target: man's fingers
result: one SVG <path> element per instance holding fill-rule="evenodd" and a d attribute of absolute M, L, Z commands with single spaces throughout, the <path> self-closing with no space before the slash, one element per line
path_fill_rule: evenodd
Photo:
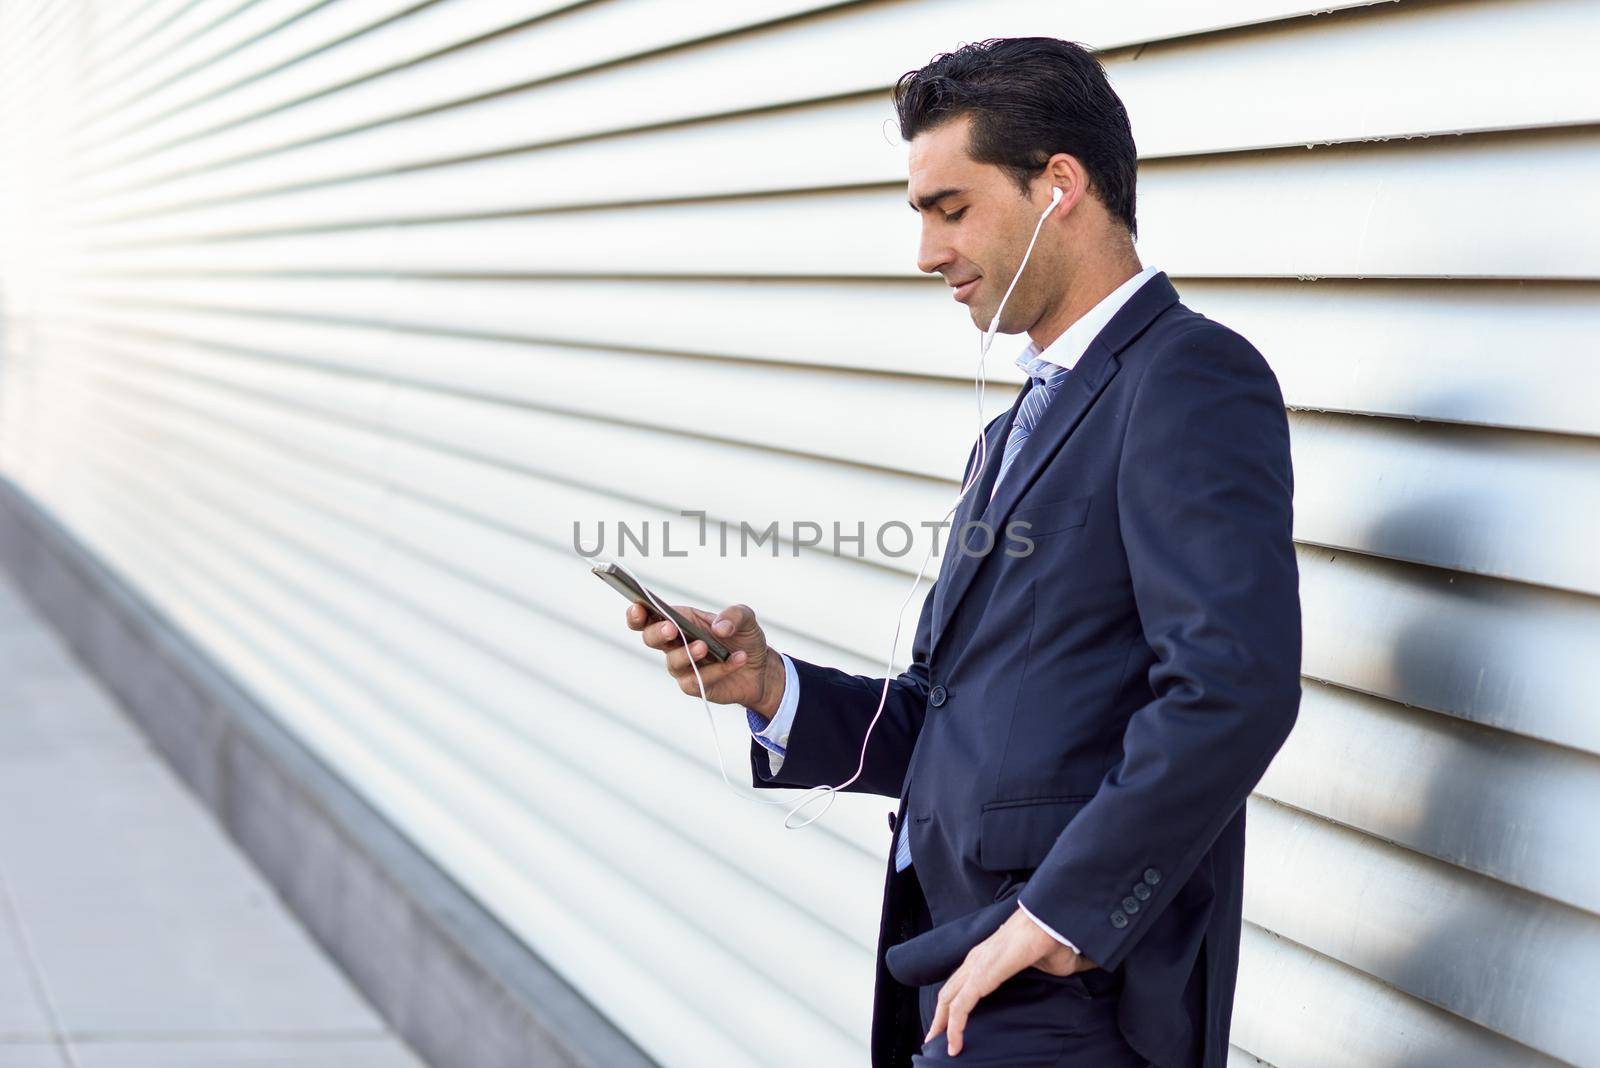
<path fill-rule="evenodd" d="M 728 662 L 720 663 L 706 659 L 698 662 L 698 681 L 694 670 L 685 667 L 682 671 L 673 673 L 683 693 L 690 696 L 699 696 L 702 684 L 708 694 L 712 693 L 720 681 L 743 666 L 742 659 L 739 663 Z"/>
<path fill-rule="evenodd" d="M 945 1029 L 949 1021 L 949 1008 L 955 997 L 965 982 L 964 964 L 945 981 L 940 990 L 932 1023 L 928 1032 L 924 1039 L 925 1043 Z"/>
<path fill-rule="evenodd" d="M 701 665 L 702 674 L 705 670 L 706 644 L 698 639 L 690 641 L 687 653 L 680 642 L 666 653 L 667 672 L 675 677 L 694 674 L 688 662 L 691 656 Z"/>
<path fill-rule="evenodd" d="M 943 1031 L 947 1033 L 947 1049 L 950 1056 L 956 1056 L 962 1049 L 964 1029 L 972 1010 L 985 994 L 973 973 L 963 974 L 959 968 L 945 983 L 941 989 L 932 1024 L 923 1040 L 924 1044 Z"/>
<path fill-rule="evenodd" d="M 726 661 L 719 662 L 710 658 L 706 643 L 697 639 L 690 642 L 688 653 L 680 645 L 666 653 L 667 672 L 675 678 L 693 678 L 694 672 L 689 663 L 691 655 L 698 666 L 702 678 L 709 680 L 721 677 L 744 666 L 747 658 L 742 651 L 734 651 Z"/>
<path fill-rule="evenodd" d="M 959 1054 L 962 1044 L 962 1035 L 971 1007 L 978 1001 L 977 997 L 967 993 L 968 988 L 964 986 L 962 994 L 952 1001 L 949 1009 L 947 1047 L 951 1056 Z"/>
<path fill-rule="evenodd" d="M 672 606 L 720 638 L 728 638 L 743 630 L 754 628 L 754 612 L 747 605 L 735 604 L 714 615 L 691 606 L 681 605 Z M 647 624 L 634 613 L 644 612 L 643 606 L 636 602 L 628 610 L 628 624 L 633 630 L 642 630 L 645 644 L 649 647 L 663 650 L 673 646 L 681 649 L 682 644 L 678 628 L 669 621 L 656 620 Z"/>
<path fill-rule="evenodd" d="M 681 648 L 680 636 L 676 627 L 669 621 L 658 621 L 643 629 L 644 643 L 650 648 L 663 650 L 676 646 Z"/>

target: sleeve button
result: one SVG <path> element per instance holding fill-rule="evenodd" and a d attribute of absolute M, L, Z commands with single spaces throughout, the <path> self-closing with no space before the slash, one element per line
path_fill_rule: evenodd
<path fill-rule="evenodd" d="M 1137 884 L 1133 888 L 1133 895 L 1141 901 L 1148 901 L 1152 895 L 1152 890 L 1142 882 Z"/>
<path fill-rule="evenodd" d="M 1123 911 L 1128 914 L 1135 914 L 1139 909 L 1139 902 L 1133 896 L 1123 897 L 1121 904 Z"/>
<path fill-rule="evenodd" d="M 1151 886 L 1155 886 L 1160 882 L 1161 876 L 1160 872 L 1156 869 L 1152 868 L 1147 868 L 1143 874 L 1144 881 Z"/>
<path fill-rule="evenodd" d="M 1129 922 L 1127 916 L 1123 911 L 1117 910 L 1110 913 L 1110 921 L 1113 927 L 1120 929 L 1127 927 Z"/>

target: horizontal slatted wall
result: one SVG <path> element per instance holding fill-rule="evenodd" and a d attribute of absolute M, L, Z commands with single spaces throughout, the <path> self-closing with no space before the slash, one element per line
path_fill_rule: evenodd
<path fill-rule="evenodd" d="M 715 552 L 679 510 L 737 525 L 932 523 L 948 510 L 977 420 L 971 390 L 976 333 L 938 280 L 919 276 L 888 89 L 897 75 L 966 40 L 1043 33 L 1095 46 L 1129 107 L 1141 153 L 1140 256 L 1171 274 L 1188 304 L 1248 335 L 1273 364 L 1291 410 L 1305 638 L 1302 721 L 1253 799 L 1235 1061 L 1270 1066 L 1600 1063 L 1600 716 L 1581 672 L 1600 652 L 1600 357 L 1600 98 L 1590 59 L 1600 8 L 1588 0 L 1397 3 L 1195 0 L 697 4 L 678 2 L 163 0 L 144 3 L 0 3 L 0 465 L 217 656 L 295 731 L 665 1066 L 864 1064 L 888 802 L 846 795 L 801 834 L 729 792 L 747 777 L 743 715 L 717 706 L 718 752 L 697 703 L 677 693 L 574 551 L 574 521 L 669 521 L 683 558 L 634 560 L 649 582 L 677 601 L 753 604 L 781 649 L 877 675 L 926 543 Z M 996 341 L 988 415 L 1013 397 L 1020 337 Z M 921 589 L 905 606 L 896 670 L 905 662 Z"/>

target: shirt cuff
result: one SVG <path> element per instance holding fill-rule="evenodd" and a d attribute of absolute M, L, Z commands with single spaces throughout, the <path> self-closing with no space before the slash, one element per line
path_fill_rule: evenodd
<path fill-rule="evenodd" d="M 792 661 L 786 654 L 779 653 L 785 669 L 785 689 L 778 708 L 770 720 L 746 706 L 747 717 L 752 735 L 766 748 L 779 755 L 786 755 L 786 745 L 798 703 L 799 678 Z"/>
<path fill-rule="evenodd" d="M 1031 912 L 1018 900 L 1018 907 L 1036 924 L 1053 938 L 1070 948 L 1075 953 L 1082 953 L 1076 945 L 1047 925 Z"/>
<path fill-rule="evenodd" d="M 754 710 L 746 707 L 747 716 L 752 734 L 760 744 L 769 750 L 768 760 L 769 774 L 774 775 L 778 774 L 786 756 L 786 745 L 798 701 L 799 676 L 791 660 L 786 654 L 779 653 L 785 668 L 785 689 L 779 707 L 769 721 Z"/>

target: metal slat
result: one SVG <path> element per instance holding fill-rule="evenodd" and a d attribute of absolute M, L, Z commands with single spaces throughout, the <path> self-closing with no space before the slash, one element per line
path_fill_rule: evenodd
<path fill-rule="evenodd" d="M 152 137 L 151 127 L 170 125 L 169 117 L 181 112 L 200 113 L 215 110 L 219 101 L 271 77 L 291 82 L 299 72 L 285 72 L 369 34 L 381 34 L 388 24 L 429 5 L 410 0 L 361 0 L 357 3 L 326 4 L 308 0 L 271 0 L 247 5 L 239 16 L 153 55 L 133 73 L 109 83 L 74 132 L 74 142 L 88 170 L 101 168 L 117 159 L 120 144 Z M 469 33 L 475 23 L 472 0 L 450 5 L 455 11 L 457 33 Z M 346 76 L 355 79 L 366 73 L 360 66 L 359 48 L 345 48 Z"/>
<path fill-rule="evenodd" d="M 487 433 L 489 425 L 475 420 L 515 417 L 524 408 L 611 425 L 619 423 L 738 445 L 779 450 L 955 482 L 981 427 L 971 384 L 923 377 L 859 374 L 843 392 L 835 372 L 799 366 L 748 363 L 492 341 L 424 337 L 358 329 L 320 335 L 326 368 L 272 358 L 272 344 L 284 340 L 283 356 L 319 351 L 287 342 L 288 335 L 312 336 L 317 332 L 267 324 L 253 334 L 265 347 L 227 354 L 207 346 L 221 335 L 123 335 L 116 340 L 122 351 L 193 374 L 218 375 L 241 389 L 273 392 L 313 408 L 342 411 L 347 394 L 375 390 L 388 374 L 396 376 L 396 395 L 434 408 L 418 430 L 450 443 L 454 426 L 463 434 Z M 984 396 L 986 418 L 1006 411 L 1016 388 L 998 386 Z M 597 366 L 608 366 L 616 388 L 602 393 L 594 388 Z M 828 436 L 817 435 L 819 411 L 832 415 Z M 767 398 L 767 403 L 728 406 L 730 397 Z M 348 360 L 352 374 L 337 366 Z"/>
<path fill-rule="evenodd" d="M 372 323 L 408 330 L 620 349 L 638 353 L 665 352 L 947 377 L 970 383 L 977 369 L 978 332 L 940 280 L 609 278 L 444 279 L 423 277 L 196 275 L 117 278 L 75 290 L 73 307 L 88 321 L 149 310 L 218 317 L 217 322 L 254 337 L 264 316 L 276 321 L 314 320 L 308 326 Z M 1600 331 L 1600 292 L 1591 282 L 1541 287 L 1515 283 L 1431 281 L 1194 279 L 1173 278 L 1185 303 L 1248 337 L 1271 363 L 1290 407 L 1600 436 L 1600 363 L 1588 357 L 1589 340 Z M 1021 335 L 999 335 L 985 369 L 991 384 L 1021 385 L 1022 375 L 1009 358 L 1025 344 Z"/>
<path fill-rule="evenodd" d="M 1298 723 L 1259 785 L 1259 794 L 1359 831 L 1593 913 L 1600 914 L 1600 836 L 1595 836 L 1589 814 L 1600 810 L 1600 757 L 1537 741 L 1305 679 Z"/>
<path fill-rule="evenodd" d="M 97 167 L 88 189 L 111 190 L 180 162 L 185 168 L 210 166 L 204 154 L 229 144 L 233 153 L 255 154 L 309 119 L 328 124 L 308 135 L 317 139 L 439 107 L 441 100 L 482 98 L 519 85 L 728 32 L 762 21 L 796 15 L 815 7 L 820 0 L 755 0 L 737 5 L 686 6 L 673 0 L 637 0 L 627 3 L 588 4 L 554 0 L 508 5 L 499 0 L 459 0 L 447 5 L 389 3 L 389 7 L 337 5 L 287 32 L 263 40 L 222 66 L 205 68 L 149 102 L 139 101 L 127 113 L 151 117 L 143 127 L 126 120 L 86 145 Z M 254 147 L 239 139 L 260 135 L 270 140 Z"/>
<path fill-rule="evenodd" d="M 1154 162 L 1141 169 L 1141 256 L 1173 273 L 1195 276 L 1437 276 L 1555 279 L 1600 278 L 1600 203 L 1586 194 L 1600 168 L 1600 137 L 1590 131 L 1481 136 Z M 196 244 L 86 248 L 79 253 L 85 276 L 118 276 L 155 271 L 353 271 L 369 273 L 634 273 L 706 275 L 914 276 L 918 218 L 906 209 L 903 187 L 621 207 L 475 220 L 447 220 L 298 233 L 241 234 Z M 1487 216 L 1473 214 L 1514 176 L 1535 176 L 1536 187 Z"/>
<path fill-rule="evenodd" d="M 1300 590 L 1305 626 L 1302 664 L 1304 675 L 1409 705 L 1445 712 L 1475 723 L 1600 754 L 1600 724 L 1590 712 L 1587 691 L 1570 683 L 1571 664 L 1586 662 L 1600 646 L 1600 604 L 1595 598 L 1505 583 L 1501 581 L 1364 557 L 1354 553 L 1298 546 Z"/>
<path fill-rule="evenodd" d="M 1600 566 L 1593 554 L 1594 532 L 1600 525 L 1600 440 L 1300 412 L 1291 415 L 1294 468 L 1306 474 L 1296 480 L 1294 528 L 1297 539 L 1321 545 L 1590 594 L 1600 594 Z M 1528 537 L 1530 527 L 1539 531 L 1538 539 Z"/>
<path fill-rule="evenodd" d="M 1271 362 L 1290 406 L 1600 436 L 1600 408 L 1591 399 L 1600 393 L 1600 363 L 1588 355 L 1600 325 L 1600 289 L 1589 283 L 1545 284 L 1436 280 L 1333 279 L 1268 281 L 1179 277 L 1184 302 L 1246 335 Z"/>
<path fill-rule="evenodd" d="M 1431 3 L 1375 7 L 1218 35 L 1153 43 L 1128 60 L 1107 68 L 1129 114 L 1142 158 L 1433 134 L 1593 123 L 1600 118 L 1600 94 L 1595 94 L 1586 43 L 1600 33 L 1600 8 L 1583 0 L 1540 0 L 1497 4 Z"/>
<path fill-rule="evenodd" d="M 306 109 L 285 107 L 304 95 L 252 84 L 201 123 L 189 115 L 159 134 L 170 142 L 205 128 L 218 130 L 213 137 L 176 146 L 139 164 L 138 157 L 161 144 L 153 127 L 142 143 L 124 144 L 98 161 L 113 184 L 85 183 L 90 193 L 163 179 L 178 171 L 350 131 L 402 115 L 487 96 L 537 80 L 553 82 L 537 104 L 544 117 L 531 127 L 513 121 L 506 129 L 543 130 L 543 139 L 592 135 L 604 129 L 633 128 L 722 112 L 792 104 L 798 95 L 814 98 L 883 89 L 884 73 L 918 66 L 954 41 L 1060 32 L 1063 17 L 1072 22 L 1072 38 L 1099 49 L 1291 17 L 1313 11 L 1366 6 L 1373 0 L 1329 0 L 1318 8 L 1295 0 L 1218 0 L 1174 5 L 1168 0 L 1135 0 L 1112 6 L 1080 0 L 1068 11 L 1045 0 L 995 0 L 979 11 L 957 0 L 927 0 L 919 4 L 859 4 L 836 8 L 739 36 L 726 31 L 801 12 L 814 4 L 764 0 L 761 5 L 703 5 L 700 11 L 675 4 L 585 6 L 517 35 L 454 52 L 398 77 L 377 78 Z M 308 90 L 344 84 L 330 68 L 321 85 L 306 85 Z M 344 69 L 368 67 L 359 52 L 345 59 Z M 412 134 L 432 143 L 436 135 L 418 127 Z M 457 128 L 472 120 L 453 115 Z"/>
<path fill-rule="evenodd" d="M 1443 1065 L 1554 1068 L 1564 1064 L 1410 996 L 1363 973 L 1248 922 L 1243 926 L 1232 1038 L 1242 1048 L 1277 1065 L 1301 1065 L 1319 1068 L 1371 1068 L 1375 1065 Z"/>
<path fill-rule="evenodd" d="M 1249 835 L 1244 910 L 1250 922 L 1347 964 L 1410 994 L 1555 1058 L 1580 1062 L 1600 1046 L 1600 1019 L 1586 1009 L 1600 1000 L 1600 979 L 1592 965 L 1600 955 L 1600 917 L 1543 899 L 1259 798 L 1248 801 Z"/>
<path fill-rule="evenodd" d="M 641 199 L 631 160 L 651 158 L 648 199 L 714 196 L 904 181 L 904 147 L 893 135 L 887 85 L 870 95 L 539 147 L 539 128 L 566 112 L 542 102 L 558 83 L 302 143 L 285 151 L 264 143 L 236 165 L 177 174 L 155 184 L 98 198 L 94 208 L 108 236 L 163 240 L 227 229 L 245 212 L 259 228 L 342 223 L 357 214 L 389 219 L 426 209 L 438 214 L 537 210 Z M 1404 9 L 1365 11 L 1299 28 L 1278 26 L 1245 34 L 1222 34 L 1141 49 L 1136 60 L 1111 58 L 1110 70 L 1119 88 L 1133 82 L 1127 101 L 1143 159 L 1326 142 L 1591 122 L 1600 119 L 1600 96 L 1579 90 L 1587 84 L 1586 21 L 1600 34 L 1600 7 L 1560 0 L 1537 10 L 1524 5 L 1516 20 L 1466 19 L 1449 6 L 1421 7 L 1391 27 Z M 1488 57 L 1538 56 L 1539 77 L 1518 77 Z M 1437 68 L 1420 77 L 1407 33 L 1439 42 L 1428 54 Z M 676 83 L 704 77 L 687 64 L 658 92 L 676 97 Z M 1307 87 L 1359 84 L 1361 92 L 1327 94 Z M 1403 89 L 1420 81 L 1438 90 L 1407 96 Z M 1308 51 L 1280 47 L 1289 33 Z M 316 122 L 314 107 L 293 113 Z M 1492 112 L 1478 105 L 1484 96 L 1496 101 Z M 1300 107 L 1284 107 L 1298 92 Z M 1474 93 L 1450 91 L 1469 83 Z"/>
<path fill-rule="evenodd" d="M 129 11 L 140 11 L 140 17 L 125 19 L 121 26 L 107 28 L 92 35 L 99 43 L 93 65 L 85 70 L 82 82 L 80 122 L 89 119 L 89 112 L 96 102 L 105 100 L 118 86 L 140 85 L 139 72 L 161 62 L 162 55 L 173 54 L 217 25 L 224 26 L 241 11 L 251 6 L 250 0 L 158 0 L 152 4 L 120 5 Z M 116 101 L 126 100 L 126 94 L 119 94 Z"/>

